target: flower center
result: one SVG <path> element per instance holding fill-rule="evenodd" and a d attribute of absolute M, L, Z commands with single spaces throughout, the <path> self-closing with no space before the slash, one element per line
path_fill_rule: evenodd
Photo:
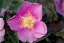
<path fill-rule="evenodd" d="M 19 19 L 21 26 L 27 28 L 31 30 L 34 28 L 34 24 L 36 21 L 34 17 L 29 13 L 25 14 L 22 18 L 21 16 Z"/>

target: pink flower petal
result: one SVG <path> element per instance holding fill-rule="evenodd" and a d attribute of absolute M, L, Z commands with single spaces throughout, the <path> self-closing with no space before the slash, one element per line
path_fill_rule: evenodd
<path fill-rule="evenodd" d="M 45 34 L 37 33 L 39 32 L 35 32 L 33 33 L 36 38 L 40 38 L 44 36 L 45 36 Z"/>
<path fill-rule="evenodd" d="M 26 34 L 24 33 L 27 33 L 23 31 L 25 30 L 21 30 L 17 31 L 17 33 L 18 39 L 22 41 L 22 42 L 26 42 L 27 41 L 26 38 Z"/>
<path fill-rule="evenodd" d="M 1 30 L 0 31 L 0 37 L 5 35 L 5 29 Z"/>
<path fill-rule="evenodd" d="M 20 8 L 21 9 L 19 9 L 17 14 L 21 15 L 22 16 L 29 12 L 30 13 L 35 17 L 37 18 L 35 19 L 41 20 L 42 18 L 42 5 L 41 5 L 37 3 L 32 3 L 25 1 L 24 1 Z"/>
<path fill-rule="evenodd" d="M 57 4 L 60 3 L 60 0 L 54 0 Z"/>
<path fill-rule="evenodd" d="M 23 42 L 26 42 L 27 41 L 31 43 L 37 39 L 38 38 L 34 37 L 35 36 L 31 33 L 33 32 L 26 29 L 22 29 L 24 30 L 19 30 L 17 33 L 18 38 Z"/>
<path fill-rule="evenodd" d="M 26 34 L 27 41 L 30 43 L 34 43 L 32 42 L 37 40 L 37 38 L 33 35 L 33 31 L 27 31 L 27 36 Z"/>
<path fill-rule="evenodd" d="M 20 7 L 17 14 L 24 15 L 26 11 L 26 8 L 30 6 L 32 3 L 25 1 L 24 1 Z"/>
<path fill-rule="evenodd" d="M 47 28 L 45 23 L 41 21 L 40 21 L 36 23 L 35 24 L 34 29 L 34 33 L 33 33 L 35 37 L 39 38 L 44 36 L 47 32 Z"/>
<path fill-rule="evenodd" d="M 27 9 L 27 11 L 31 13 L 36 19 L 40 21 L 42 18 L 42 5 L 41 5 L 37 3 L 34 3 L 30 5 Z"/>
<path fill-rule="evenodd" d="M 64 0 L 54 0 L 54 3 L 56 7 L 57 12 L 62 15 L 64 16 L 64 9 L 62 5 L 64 2 Z"/>
<path fill-rule="evenodd" d="M 3 42 L 4 41 L 4 37 L 0 37 L 0 42 Z"/>
<path fill-rule="evenodd" d="M 58 13 L 62 15 L 63 16 L 64 16 L 64 12 L 61 7 L 58 6 L 56 9 Z"/>
<path fill-rule="evenodd" d="M 11 18 L 7 20 L 8 25 L 10 26 L 11 30 L 18 30 L 20 28 L 19 17 L 20 16 L 16 15 Z"/>
<path fill-rule="evenodd" d="M 1 17 L 0 19 L 0 30 L 2 30 L 4 26 L 4 21 Z"/>

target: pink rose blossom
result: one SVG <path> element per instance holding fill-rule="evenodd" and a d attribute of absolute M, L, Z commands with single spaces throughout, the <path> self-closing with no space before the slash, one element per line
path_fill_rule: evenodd
<path fill-rule="evenodd" d="M 4 25 L 4 21 L 1 17 L 0 19 L 0 42 L 4 41 L 5 29 L 3 29 Z"/>
<path fill-rule="evenodd" d="M 4 21 L 1 17 L 0 19 L 0 30 L 2 30 L 4 26 Z"/>
<path fill-rule="evenodd" d="M 24 1 L 22 5 L 21 5 L 19 10 L 18 11 L 16 15 L 11 18 L 7 20 L 8 25 L 10 26 L 11 30 L 13 30 L 17 31 L 17 33 L 18 39 L 22 41 L 23 42 L 29 41 L 27 42 L 31 43 L 32 43 L 32 42 L 37 40 L 37 39 L 42 37 L 46 35 L 47 31 L 47 27 L 45 23 L 42 21 L 41 22 L 42 16 L 42 5 L 41 5 L 37 3 L 32 3 L 25 1 Z"/>
<path fill-rule="evenodd" d="M 54 3 L 56 7 L 56 11 L 62 15 L 64 16 L 64 0 L 54 0 Z"/>

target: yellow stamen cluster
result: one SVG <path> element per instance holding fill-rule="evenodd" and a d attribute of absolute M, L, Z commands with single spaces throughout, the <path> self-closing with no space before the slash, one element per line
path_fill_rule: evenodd
<path fill-rule="evenodd" d="M 36 21 L 36 20 L 28 11 L 28 13 L 24 15 L 24 16 L 19 18 L 20 24 L 21 26 L 27 28 L 31 30 L 34 28 L 34 24 Z"/>

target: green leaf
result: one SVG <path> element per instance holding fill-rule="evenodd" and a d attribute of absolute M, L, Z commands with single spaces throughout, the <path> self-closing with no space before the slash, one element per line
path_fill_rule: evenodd
<path fill-rule="evenodd" d="M 55 10 L 54 4 L 49 4 L 50 6 L 49 10 L 50 10 L 52 15 L 54 16 L 54 20 L 58 20 L 58 16 Z"/>
<path fill-rule="evenodd" d="M 56 35 L 59 36 L 61 36 L 64 40 L 64 32 L 57 32 Z"/>
<path fill-rule="evenodd" d="M 19 41 L 15 33 L 9 29 L 8 29 L 7 33 L 10 39 L 13 43 L 19 43 Z"/>
<path fill-rule="evenodd" d="M 3 42 L 6 43 L 11 43 L 13 42 L 7 41 Z"/>
<path fill-rule="evenodd" d="M 47 14 L 46 13 L 46 9 L 44 7 L 43 9 L 43 15 Z"/>
<path fill-rule="evenodd" d="M 2 5 L 4 0 L 0 0 L 0 11 L 1 13 Z"/>
<path fill-rule="evenodd" d="M 0 8 L 0 14 L 1 12 L 1 6 Z"/>
<path fill-rule="evenodd" d="M 9 15 L 12 15 L 8 12 L 5 12 L 4 17 L 5 20 L 9 19 L 11 16 Z"/>
<path fill-rule="evenodd" d="M 49 2 L 49 3 L 53 3 L 55 1 L 51 0 L 45 0 Z"/>
<path fill-rule="evenodd" d="M 5 0 L 4 0 L 2 6 L 3 8 L 7 8 L 8 4 L 9 3 Z"/>
<path fill-rule="evenodd" d="M 19 0 L 12 0 L 12 2 L 17 1 Z"/>
<path fill-rule="evenodd" d="M 56 33 L 57 36 L 61 36 L 64 40 L 64 27 L 62 30 Z"/>
<path fill-rule="evenodd" d="M 37 0 L 33 0 L 33 2 L 37 2 Z"/>
<path fill-rule="evenodd" d="M 33 2 L 33 0 L 32 0 L 28 0 L 26 1 Z"/>
<path fill-rule="evenodd" d="M 25 0 L 18 0 L 18 2 L 23 2 Z"/>
<path fill-rule="evenodd" d="M 2 4 L 4 0 L 0 0 L 0 7 L 2 7 Z"/>
<path fill-rule="evenodd" d="M 36 0 L 28 0 L 26 1 L 33 2 L 34 2 L 34 3 L 38 1 Z"/>
<path fill-rule="evenodd" d="M 19 8 L 21 6 L 21 2 L 15 1 L 11 4 L 10 9 L 11 11 L 15 11 L 16 12 Z"/>
<path fill-rule="evenodd" d="M 12 0 L 13 3 L 15 1 L 22 2 L 25 0 Z"/>
<path fill-rule="evenodd" d="M 64 32 L 64 27 L 63 29 L 59 32 Z"/>

